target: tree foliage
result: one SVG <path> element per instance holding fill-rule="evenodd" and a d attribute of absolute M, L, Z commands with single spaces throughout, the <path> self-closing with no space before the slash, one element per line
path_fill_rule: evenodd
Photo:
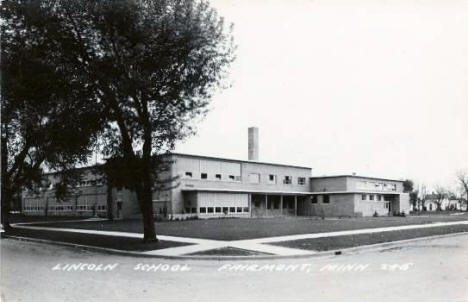
<path fill-rule="evenodd" d="M 412 192 L 414 188 L 414 184 L 412 180 L 408 179 L 403 182 L 403 192 L 408 193 Z"/>
<path fill-rule="evenodd" d="M 78 70 L 61 55 L 63 46 L 54 40 L 67 36 L 54 20 L 55 16 L 42 9 L 39 2 L 6 1 L 2 4 L 1 51 L 2 93 L 1 105 L 2 205 L 2 223 L 8 228 L 8 220 L 9 204 L 14 195 L 20 194 L 22 188 L 41 184 L 43 169 L 67 170 L 77 164 L 86 162 L 96 138 L 96 132 L 101 126 L 100 112 L 85 105 L 93 96 L 93 91 L 86 88 L 86 75 Z"/>
<path fill-rule="evenodd" d="M 56 71 L 61 69 L 62 64 L 73 71 L 64 75 L 63 82 L 69 84 L 75 83 L 83 89 L 77 89 L 84 108 L 94 110 L 93 121 L 104 119 L 105 123 L 99 130 L 100 150 L 108 160 L 108 181 L 127 187 L 136 192 L 144 222 L 144 241 L 156 240 L 153 220 L 152 195 L 158 184 L 159 175 L 165 171 L 164 153 L 174 148 L 176 142 L 194 133 L 194 121 L 205 114 L 210 100 L 216 88 L 225 87 L 225 78 L 230 64 L 234 59 L 234 47 L 230 27 L 225 26 L 224 21 L 206 1 L 182 0 L 106 0 L 98 1 L 78 0 L 74 1 L 56 0 L 32 4 L 28 2 L 18 2 L 20 7 L 33 7 L 36 18 L 32 22 L 36 31 L 30 33 L 49 43 L 52 47 L 40 47 L 41 55 L 49 60 L 47 66 Z M 128 176 L 123 180 L 119 175 L 123 168 Z M 73 89 L 66 87 L 67 94 Z"/>
<path fill-rule="evenodd" d="M 466 210 L 468 213 L 468 172 L 461 170 L 458 172 L 457 173 L 457 179 L 463 193 L 464 193 L 465 197 L 465 202 L 467 205 Z M 460 198 L 463 199 L 463 198 L 464 197 Z"/>

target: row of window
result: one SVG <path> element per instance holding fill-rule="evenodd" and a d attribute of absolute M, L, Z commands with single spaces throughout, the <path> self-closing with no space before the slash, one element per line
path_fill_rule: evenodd
<path fill-rule="evenodd" d="M 249 211 L 249 207 L 201 207 L 199 208 L 200 214 L 207 214 L 205 213 L 212 214 L 216 214 L 214 213 L 220 214 L 222 213 L 227 214 L 232 213 L 230 214 L 237 213 L 248 213 Z"/>
<path fill-rule="evenodd" d="M 74 210 L 74 206 L 69 205 L 66 205 L 62 206 L 49 206 L 48 209 L 50 211 L 72 211 Z M 44 211 L 46 207 L 42 206 L 25 206 L 23 211 Z M 93 211 L 94 206 L 90 205 L 78 205 L 76 208 L 77 211 Z M 106 205 L 98 205 L 96 208 L 97 211 L 106 211 Z"/>
<path fill-rule="evenodd" d="M 248 179 L 249 183 L 260 183 L 260 174 L 256 173 L 251 173 L 248 175 Z M 273 174 L 269 174 L 267 183 L 270 184 L 276 184 L 277 182 L 277 175 Z M 231 181 L 241 181 L 241 176 L 229 175 L 228 174 L 227 179 Z M 283 184 L 292 184 L 292 176 L 284 176 L 283 180 Z M 306 183 L 306 177 L 298 177 L 297 180 L 297 184 L 300 185 L 305 185 Z M 208 179 L 208 173 L 201 173 L 200 175 L 200 179 Z M 193 173 L 191 172 L 185 172 L 185 177 L 188 178 L 193 178 Z M 223 178 L 222 174 L 215 174 L 215 179 L 218 180 L 223 180 Z"/>
<path fill-rule="evenodd" d="M 330 203 L 330 196 L 328 195 L 313 195 L 311 198 L 311 203 L 318 203 L 319 196 L 322 196 L 322 203 Z"/>
<path fill-rule="evenodd" d="M 382 182 L 368 181 L 359 181 L 357 187 L 358 189 L 369 190 L 389 191 L 396 191 L 397 189 L 397 185 L 395 184 Z"/>
<path fill-rule="evenodd" d="M 372 200 L 380 201 L 384 201 L 384 199 L 383 195 L 373 194 L 362 194 L 361 197 L 362 200 L 369 200 L 374 201 Z M 325 203 L 330 203 L 330 196 L 328 195 L 313 195 L 311 198 L 311 203 L 318 203 L 318 197 L 321 196 L 322 196 L 322 202 Z"/>
<path fill-rule="evenodd" d="M 241 180 L 240 176 L 232 175 L 228 175 L 227 178 L 228 180 L 233 181 L 239 181 Z M 193 178 L 193 173 L 191 172 L 185 172 L 185 177 L 188 178 Z M 201 173 L 200 176 L 201 179 L 208 179 L 208 173 Z M 218 180 L 222 180 L 223 178 L 222 174 L 215 174 L 215 179 Z"/>
<path fill-rule="evenodd" d="M 369 200 L 373 201 L 374 200 L 379 201 L 383 201 L 384 199 L 385 198 L 381 195 L 375 194 L 377 195 L 371 194 L 362 194 L 361 197 L 362 200 Z"/>
<path fill-rule="evenodd" d="M 94 185 L 102 186 L 104 184 L 104 180 L 101 178 L 97 178 L 99 179 L 93 180 L 80 181 L 77 185 L 77 187 L 96 186 Z"/>
<path fill-rule="evenodd" d="M 102 178 L 96 178 L 98 179 L 90 180 L 83 180 L 77 183 L 75 187 L 82 187 L 97 186 L 95 185 L 100 186 L 104 185 L 104 179 Z M 54 189 L 54 184 L 52 181 L 49 186 L 48 188 L 47 186 L 47 190 L 51 190 Z M 25 190 L 29 193 L 33 193 L 30 189 Z"/>

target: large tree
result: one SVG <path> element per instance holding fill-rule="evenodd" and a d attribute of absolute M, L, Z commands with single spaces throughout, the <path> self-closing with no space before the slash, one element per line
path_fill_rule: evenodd
<path fill-rule="evenodd" d="M 44 168 L 55 170 L 70 170 L 73 166 L 87 161 L 87 156 L 91 153 L 96 131 L 102 127 L 99 111 L 84 105 L 93 97 L 94 92 L 86 87 L 87 75 L 76 70 L 61 54 L 66 43 L 56 43 L 57 38 L 66 40 L 67 34 L 55 21 L 55 15 L 43 10 L 39 2 L 6 1 L 2 3 L 1 52 L 1 176 L 2 223 L 7 230 L 9 226 L 8 217 L 10 202 L 14 197 L 20 195 L 23 188 L 40 185 L 43 180 L 42 173 Z M 43 24 L 50 24 L 47 28 Z"/>
<path fill-rule="evenodd" d="M 182 0 L 109 0 L 97 1 L 79 0 L 73 1 L 57 0 L 41 3 L 42 14 L 53 15 L 55 19 L 48 22 L 35 22 L 44 29 L 42 33 L 62 47 L 60 57 L 74 67 L 77 72 L 86 74 L 87 83 L 83 86 L 94 91 L 94 99 L 87 103 L 87 108 L 94 107 L 100 112 L 104 112 L 107 123 L 101 132 L 101 151 L 108 160 L 118 160 L 120 168 L 107 171 L 119 171 L 122 166 L 128 175 L 125 186 L 136 192 L 143 219 L 145 242 L 157 241 L 153 220 L 152 195 L 160 172 L 165 169 L 164 153 L 174 148 L 175 142 L 194 133 L 194 120 L 204 114 L 216 88 L 224 87 L 227 69 L 234 58 L 234 49 L 230 26 L 225 26 L 223 18 L 219 17 L 206 1 Z M 65 35 L 52 36 L 51 29 L 59 28 Z"/>

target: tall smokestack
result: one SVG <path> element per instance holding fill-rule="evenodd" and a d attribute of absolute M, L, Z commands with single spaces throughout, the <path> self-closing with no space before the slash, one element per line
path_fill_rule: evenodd
<path fill-rule="evenodd" d="M 248 160 L 253 161 L 258 161 L 259 159 L 259 131 L 257 127 L 249 127 L 248 130 Z"/>

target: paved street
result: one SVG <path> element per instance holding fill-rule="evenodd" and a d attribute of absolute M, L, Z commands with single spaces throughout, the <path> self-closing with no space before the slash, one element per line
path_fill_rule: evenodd
<path fill-rule="evenodd" d="M 165 260 L 153 258 L 136 258 L 101 254 L 74 249 L 8 239 L 2 240 L 2 266 L 1 271 L 2 301 L 239 301 L 426 301 L 468 301 L 468 235 L 458 235 L 439 239 L 418 241 L 379 251 L 362 251 L 358 254 L 283 260 L 227 261 Z"/>

